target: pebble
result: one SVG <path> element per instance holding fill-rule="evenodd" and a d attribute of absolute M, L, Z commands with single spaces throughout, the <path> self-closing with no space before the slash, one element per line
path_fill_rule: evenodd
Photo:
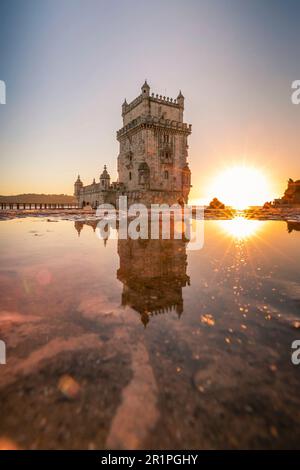
<path fill-rule="evenodd" d="M 78 382 L 72 377 L 69 375 L 63 375 L 59 380 L 58 384 L 58 388 L 63 395 L 70 400 L 75 399 L 79 396 L 80 390 L 80 386 Z"/>

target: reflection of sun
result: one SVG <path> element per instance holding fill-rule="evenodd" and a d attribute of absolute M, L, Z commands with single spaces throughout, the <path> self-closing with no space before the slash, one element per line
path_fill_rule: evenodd
<path fill-rule="evenodd" d="M 223 230 L 228 234 L 234 238 L 240 240 L 248 238 L 254 235 L 262 226 L 261 222 L 257 220 L 247 219 L 241 216 L 238 216 L 233 219 L 221 221 Z"/>
<path fill-rule="evenodd" d="M 236 166 L 226 170 L 217 176 L 213 184 L 210 192 L 226 205 L 229 205 L 238 209 L 242 209 L 252 205 L 261 205 L 270 199 L 270 192 L 267 180 L 264 174 L 258 169 L 246 166 Z"/>

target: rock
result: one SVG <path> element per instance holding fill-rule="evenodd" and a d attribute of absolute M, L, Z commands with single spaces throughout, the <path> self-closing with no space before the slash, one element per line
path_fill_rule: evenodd
<path fill-rule="evenodd" d="M 58 383 L 58 388 L 61 393 L 68 399 L 71 400 L 75 399 L 79 396 L 80 390 L 80 386 L 78 382 L 72 377 L 69 375 L 63 375 L 60 379 Z"/>

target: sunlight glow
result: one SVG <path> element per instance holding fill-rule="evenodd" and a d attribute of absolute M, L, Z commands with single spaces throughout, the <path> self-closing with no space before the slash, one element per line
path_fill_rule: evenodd
<path fill-rule="evenodd" d="M 256 220 L 248 219 L 242 216 L 238 216 L 231 220 L 227 220 L 221 221 L 220 220 L 222 229 L 230 236 L 237 240 L 241 240 L 249 238 L 255 234 L 256 234 L 262 225 L 260 221 Z"/>
<path fill-rule="evenodd" d="M 270 199 L 270 191 L 268 182 L 264 174 L 258 169 L 246 166 L 236 166 L 226 170 L 217 176 L 212 185 L 211 194 L 225 204 L 238 209 L 243 209 L 249 206 L 261 205 Z"/>

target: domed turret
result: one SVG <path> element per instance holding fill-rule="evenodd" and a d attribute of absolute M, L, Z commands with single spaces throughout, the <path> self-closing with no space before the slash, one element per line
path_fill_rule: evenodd
<path fill-rule="evenodd" d="M 100 176 L 100 185 L 102 190 L 106 190 L 109 189 L 110 183 L 110 176 L 108 172 L 107 173 L 107 169 L 106 165 L 104 165 L 104 169 L 101 175 Z"/>
<path fill-rule="evenodd" d="M 78 177 L 76 181 L 75 180 L 74 189 L 74 196 L 78 198 L 80 194 L 80 191 L 83 186 L 83 184 L 80 178 L 80 175 L 78 175 Z"/>

